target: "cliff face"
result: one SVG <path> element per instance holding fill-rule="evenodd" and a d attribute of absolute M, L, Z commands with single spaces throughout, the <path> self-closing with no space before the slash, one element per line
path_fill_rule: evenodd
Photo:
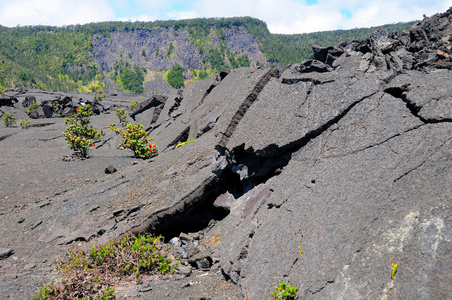
<path fill-rule="evenodd" d="M 212 60 L 219 59 L 219 65 L 223 62 L 231 66 L 230 58 L 236 59 L 241 56 L 248 57 L 250 65 L 254 65 L 258 62 L 263 63 L 267 60 L 260 50 L 255 38 L 246 31 L 245 27 L 226 28 L 222 29 L 223 36 L 219 36 L 213 29 L 207 38 L 195 40 L 188 32 L 186 28 L 165 28 L 145 30 L 136 30 L 132 32 L 115 31 L 111 32 L 109 37 L 94 34 L 93 41 L 93 57 L 100 71 L 112 73 L 118 63 L 125 62 L 133 67 L 137 66 L 147 72 L 143 83 L 147 94 L 168 94 L 172 88 L 162 81 L 162 73 L 178 64 L 187 70 L 183 73 L 184 80 L 197 79 L 189 70 L 199 70 L 212 68 Z M 120 87 L 112 81 L 107 79 L 107 90 L 114 92 Z M 212 58 L 210 53 L 211 49 L 228 51 L 229 56 L 222 52 L 217 58 Z"/>
<path fill-rule="evenodd" d="M 205 55 L 201 54 L 195 44 L 190 42 L 191 38 L 186 29 L 172 29 L 165 29 L 138 30 L 133 32 L 124 32 L 118 31 L 112 32 L 110 38 L 95 35 L 93 39 L 93 54 L 96 62 L 102 71 L 111 71 L 114 67 L 116 62 L 122 60 L 129 61 L 134 65 L 150 70 L 165 71 L 173 67 L 176 62 L 186 69 L 193 69 L 197 70 L 202 69 L 204 65 L 202 61 Z M 248 33 L 244 27 L 238 27 L 233 29 L 227 28 L 224 29 L 224 38 L 221 42 L 225 44 L 230 51 L 236 52 L 249 56 L 252 64 L 259 60 L 262 62 L 266 61 L 257 44 L 255 38 Z M 209 36 L 209 42 L 211 47 L 219 48 L 220 46 L 218 37 L 214 34 Z M 170 55 L 167 54 L 171 43 L 173 48 Z"/>
<path fill-rule="evenodd" d="M 109 71 L 113 70 L 116 62 L 122 60 L 130 61 L 133 64 L 149 70 L 161 71 L 165 71 L 173 67 L 176 62 L 186 69 L 193 69 L 197 70 L 202 69 L 203 65 L 202 60 L 204 56 L 199 53 L 199 49 L 190 40 L 192 39 L 186 29 L 172 29 L 165 29 L 138 30 L 131 32 L 114 31 L 109 38 L 98 35 L 95 35 L 93 39 L 93 55 L 96 62 L 102 71 Z M 224 44 L 232 51 L 249 56 L 252 64 L 259 60 L 263 62 L 267 60 L 260 51 L 258 46 L 254 37 L 249 34 L 244 27 L 238 27 L 236 28 L 224 28 Z M 212 34 L 209 38 L 212 47 L 220 47 L 218 37 Z M 171 55 L 167 56 L 170 45 L 173 44 L 173 48 Z"/>
<path fill-rule="evenodd" d="M 186 242 L 174 248 L 174 254 L 194 269 L 204 259 L 212 264 L 211 274 L 219 271 L 237 285 L 248 299 L 266 299 L 278 284 L 284 281 L 299 287 L 296 299 L 446 299 L 451 297 L 452 227 L 452 172 L 452 135 L 451 64 L 452 8 L 445 13 L 427 18 L 400 36 L 378 32 L 365 41 L 348 41 L 333 47 L 315 48 L 315 59 L 292 65 L 285 69 L 262 69 L 240 68 L 230 73 L 224 72 L 213 80 L 196 81 L 166 97 L 153 97 L 130 112 L 130 116 L 146 126 L 161 154 L 147 162 L 134 163 L 117 152 L 118 140 L 112 135 L 97 144 L 90 159 L 78 162 L 51 161 L 45 166 L 52 171 L 41 172 L 40 165 L 29 164 L 32 171 L 8 176 L 2 183 L 0 197 L 5 198 L 0 233 L 0 245 L 14 251 L 16 259 L 11 256 L 2 261 L 0 272 L 11 276 L 1 286 L 4 295 L 27 291 L 25 280 L 39 281 L 52 274 L 43 267 L 74 244 L 89 247 L 89 242 L 101 243 L 124 234 L 148 232 L 162 234 L 169 240 L 176 236 Z M 34 150 L 55 155 L 67 150 L 60 133 L 64 125 L 60 123 L 26 132 L 14 128 L 0 129 L 0 145 L 7 158 L 0 162 L 8 170 L 18 170 L 18 156 L 31 157 Z M 158 299 L 163 285 L 150 281 L 145 283 L 153 289 L 135 289 L 129 285 L 117 283 L 122 295 L 138 295 L 150 299 Z M 18 182 L 34 182 L 37 175 L 46 187 L 46 199 L 38 181 L 36 191 L 22 200 L 13 187 Z M 192 291 L 179 285 L 165 297 L 181 299 Z M 113 120 L 112 113 L 93 118 L 93 123 L 100 128 Z M 21 110 L 24 94 L 1 109 L 7 111 Z M 127 99 L 107 97 L 104 104 L 128 106 Z M 106 175 L 101 172 L 109 163 L 118 164 L 118 173 Z M 63 190 L 53 187 L 52 172 L 67 185 Z M 138 55 L 142 48 L 130 45 L 132 59 L 146 63 Z M 199 297 L 219 295 L 193 287 Z M 14 200 L 27 205 L 14 208 Z M 393 263 L 398 265 L 397 272 L 392 274 Z M 178 32 L 182 44 L 184 32 Z M 71 176 L 80 181 L 71 184 Z M 26 269 L 31 260 L 35 267 Z M 175 149 L 176 144 L 190 142 Z M 34 141 L 40 145 L 30 149 Z"/>

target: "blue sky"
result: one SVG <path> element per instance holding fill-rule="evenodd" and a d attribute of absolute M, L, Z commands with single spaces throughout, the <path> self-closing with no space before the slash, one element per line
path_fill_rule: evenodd
<path fill-rule="evenodd" d="M 56 25 L 83 24 L 91 22 L 139 20 L 146 21 L 195 18 L 250 16 L 265 21 L 272 33 L 283 33 L 288 34 L 340 29 L 375 26 L 392 23 L 422 19 L 423 14 L 429 16 L 436 13 L 445 11 L 452 6 L 452 0 L 350 0 L 346 1 L 328 0 L 191 0 L 64 0 L 0 0 L 0 25 L 12 27 L 19 25 Z"/>

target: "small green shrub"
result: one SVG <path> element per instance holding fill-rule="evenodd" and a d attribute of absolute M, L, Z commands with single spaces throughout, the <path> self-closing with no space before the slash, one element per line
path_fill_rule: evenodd
<path fill-rule="evenodd" d="M 99 297 L 99 300 L 107 300 L 111 299 L 112 296 L 113 298 L 115 291 L 116 290 L 109 288 L 111 287 L 107 287 L 104 294 Z"/>
<path fill-rule="evenodd" d="M 284 282 L 282 282 L 279 286 L 275 286 L 275 291 L 270 294 L 273 296 L 270 300 L 287 300 L 294 299 L 299 288 L 292 285 L 289 285 Z"/>
<path fill-rule="evenodd" d="M 122 277 L 131 275 L 138 279 L 144 273 L 165 274 L 174 272 L 174 267 L 178 262 L 173 263 L 171 258 L 167 257 L 167 252 L 168 248 L 163 244 L 161 236 L 154 237 L 149 235 L 140 235 L 136 236 L 129 236 L 110 242 L 103 246 L 98 247 L 92 245 L 89 251 L 71 249 L 68 254 L 69 258 L 67 261 L 63 261 L 57 260 L 58 269 L 63 275 L 63 279 L 56 285 L 49 285 L 41 287 L 34 300 L 61 299 L 74 299 L 74 294 L 76 299 L 92 299 L 107 300 L 114 296 L 114 290 L 110 288 L 117 280 L 118 276 Z"/>
<path fill-rule="evenodd" d="M 121 128 L 115 128 L 116 124 L 112 122 L 107 128 L 113 131 L 118 134 L 122 137 L 121 143 L 120 150 L 129 149 L 133 151 L 136 158 L 141 158 L 145 159 L 149 158 L 158 154 L 158 149 L 156 145 L 150 144 L 151 138 L 147 138 L 148 133 L 143 129 L 143 125 L 139 124 L 134 125 L 132 124 L 128 124 Z"/>
<path fill-rule="evenodd" d="M 25 110 L 25 112 L 29 115 L 33 113 L 37 113 L 37 108 L 38 110 L 39 106 L 35 100 L 33 100 Z"/>
<path fill-rule="evenodd" d="M 95 95 L 93 99 L 94 102 L 99 102 L 107 96 L 107 94 L 102 90 L 102 86 L 99 84 L 93 84 L 88 87 Z"/>
<path fill-rule="evenodd" d="M 129 275 L 133 274 L 138 278 L 143 272 L 156 271 L 161 274 L 166 274 L 172 270 L 171 263 L 171 259 L 166 256 L 162 251 L 165 249 L 161 240 L 161 236 L 154 237 L 147 235 L 140 235 L 133 237 L 128 236 L 115 242 L 110 242 L 104 246 L 97 249 L 92 245 L 89 255 L 85 260 L 80 260 L 86 264 L 82 266 L 87 268 L 90 264 L 94 266 L 103 266 L 116 275 Z M 81 259 L 76 254 L 74 262 L 69 261 L 69 267 Z M 119 255 L 121 259 L 115 259 Z"/>
<path fill-rule="evenodd" d="M 126 126 L 128 123 L 126 114 L 126 110 L 125 109 L 121 109 L 117 108 L 115 111 L 115 113 L 118 117 L 120 121 L 121 126 Z"/>
<path fill-rule="evenodd" d="M 0 96 L 5 96 L 6 94 L 6 89 L 2 87 L 4 86 L 0 85 Z"/>
<path fill-rule="evenodd" d="M 60 112 L 60 104 L 56 102 L 52 102 L 51 104 L 53 111 L 53 116 L 56 117 L 61 117 Z"/>
<path fill-rule="evenodd" d="M 93 139 L 100 139 L 105 133 L 96 129 L 89 125 L 90 121 L 89 117 L 94 114 L 89 104 L 84 107 L 80 105 L 76 110 L 76 114 L 70 116 L 66 118 L 65 123 L 69 125 L 63 133 L 64 136 L 68 143 L 68 147 L 74 150 L 75 154 L 76 155 L 84 158 L 88 157 L 88 151 L 92 149 L 91 146 L 95 146 Z"/>
<path fill-rule="evenodd" d="M 19 125 L 21 129 L 28 129 L 30 126 L 30 120 L 25 119 L 21 119 Z"/>
<path fill-rule="evenodd" d="M 14 124 L 16 123 L 15 116 L 14 112 L 10 113 L 5 112 L 3 113 L 3 117 L 2 119 L 6 127 L 10 127 Z"/>
<path fill-rule="evenodd" d="M 52 294 L 55 293 L 56 289 L 56 287 L 52 285 L 48 285 L 46 286 L 42 286 L 35 297 L 34 296 L 34 300 L 47 300 L 51 299 Z"/>
<path fill-rule="evenodd" d="M 132 101 L 131 104 L 131 109 L 135 109 L 133 108 L 137 107 L 138 103 L 137 101 Z"/>
<path fill-rule="evenodd" d="M 116 113 L 121 123 L 121 128 L 116 128 L 115 122 L 106 127 L 122 137 L 121 144 L 119 148 L 120 150 L 129 149 L 133 151 L 136 158 L 140 158 L 145 159 L 152 157 L 158 154 L 158 149 L 156 145 L 149 143 L 153 140 L 147 137 L 148 133 L 147 131 L 143 130 L 143 125 L 139 124 L 134 125 L 128 123 L 126 118 L 124 109 L 116 109 Z"/>

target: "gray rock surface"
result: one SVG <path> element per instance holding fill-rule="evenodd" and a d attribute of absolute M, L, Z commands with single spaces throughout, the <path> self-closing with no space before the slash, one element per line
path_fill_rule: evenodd
<path fill-rule="evenodd" d="M 199 81 L 169 95 L 156 116 L 155 109 L 141 110 L 136 117 L 151 121 L 149 135 L 159 147 L 159 155 L 147 161 L 137 161 L 130 152 L 117 150 L 120 139 L 110 131 L 96 146 L 87 160 L 61 160 L 71 154 L 61 134 L 65 126 L 62 118 L 34 119 L 29 130 L 0 126 L 0 200 L 0 244 L 15 253 L 0 261 L 0 294 L 2 298 L 32 297 L 38 286 L 51 282 L 60 277 L 53 269 L 53 262 L 63 257 L 69 248 L 89 248 L 91 242 L 97 245 L 126 234 L 147 233 L 163 234 L 168 240 L 178 236 L 180 243 L 171 242 L 174 257 L 181 260 L 179 271 L 164 280 L 152 275 L 144 276 L 140 285 L 121 280 L 115 287 L 118 299 L 140 297 L 147 299 L 222 298 L 233 299 L 268 299 L 275 286 L 284 281 L 299 287 L 297 299 L 445 299 L 452 297 L 452 229 L 452 183 L 450 59 L 436 50 L 449 55 L 450 11 L 426 19 L 402 36 L 377 32 L 366 41 L 348 41 L 336 46 L 316 49 L 316 60 L 293 65 L 283 70 L 241 68 L 214 81 Z M 110 95 L 102 103 L 100 114 L 92 117 L 92 125 L 102 130 L 116 119 L 112 111 L 117 107 L 128 108 L 133 99 Z M 21 91 L 17 96 L 18 102 L 0 109 L 24 114 L 23 100 L 35 96 L 39 103 L 56 100 L 57 95 L 51 92 Z M 68 95 L 74 104 L 91 100 L 87 95 Z M 117 172 L 106 175 L 103 170 L 110 165 L 116 166 Z M 391 278 L 391 264 L 398 264 L 397 274 Z M 175 149 L 176 144 L 190 142 Z"/>

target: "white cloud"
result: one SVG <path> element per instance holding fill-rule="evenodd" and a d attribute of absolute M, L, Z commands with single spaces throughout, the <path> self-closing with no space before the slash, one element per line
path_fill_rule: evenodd
<path fill-rule="evenodd" d="M 125 22 L 132 21 L 132 22 L 137 21 L 142 21 L 146 22 L 149 21 L 153 21 L 156 19 L 152 19 L 150 16 L 146 15 L 138 15 L 140 16 L 132 17 L 121 17 L 116 19 L 115 21 L 121 21 Z"/>
<path fill-rule="evenodd" d="M 284 33 L 288 34 L 351 28 L 376 26 L 391 23 L 402 22 L 422 19 L 423 14 L 430 15 L 447 10 L 452 4 L 452 0 L 351 0 L 347 1 L 331 0 L 319 0 L 317 5 L 307 6 L 304 0 L 232 0 L 228 1 L 206 0 L 191 1 L 192 8 L 189 14 L 184 14 L 180 12 L 171 15 L 172 18 L 251 16 L 265 21 L 271 33 Z M 344 8 L 352 15 L 349 17 L 345 16 L 340 12 Z"/>
<path fill-rule="evenodd" d="M 358 5 L 353 8 L 353 13 L 352 17 L 339 23 L 344 29 L 375 26 L 392 23 L 412 21 L 422 19 L 424 14 L 429 16 L 447 10 L 448 6 L 452 4 L 452 0 L 442 1 L 414 1 L 410 0 L 388 1 L 382 1 L 374 0 L 366 2 L 366 5 Z"/>
<path fill-rule="evenodd" d="M 176 19 L 221 17 L 250 16 L 265 21 L 272 33 L 283 33 L 287 34 L 375 26 L 392 23 L 422 19 L 423 14 L 430 15 L 447 10 L 452 4 L 452 0 L 318 0 L 318 4 L 307 6 L 305 0 L 231 0 L 227 1 L 209 0 L 98 0 L 0 0 L 0 24 L 8 26 L 40 24 L 57 25 L 83 23 L 112 20 L 139 20 L 144 21 Z M 345 16 L 341 11 L 346 12 Z"/>
<path fill-rule="evenodd" d="M 98 1 L 80 0 L 76 1 L 44 0 L 37 1 L 33 0 L 19 0 L 11 1 L 0 0 L 0 21 L 3 26 L 29 25 L 65 25 L 81 23 L 82 24 L 91 22 L 111 20 L 115 17 L 113 11 L 109 6 L 106 0 Z"/>
<path fill-rule="evenodd" d="M 198 18 L 200 17 L 195 11 L 191 10 L 192 11 L 180 11 L 170 12 L 168 13 L 168 17 L 171 19 L 177 20 L 188 19 Z"/>

